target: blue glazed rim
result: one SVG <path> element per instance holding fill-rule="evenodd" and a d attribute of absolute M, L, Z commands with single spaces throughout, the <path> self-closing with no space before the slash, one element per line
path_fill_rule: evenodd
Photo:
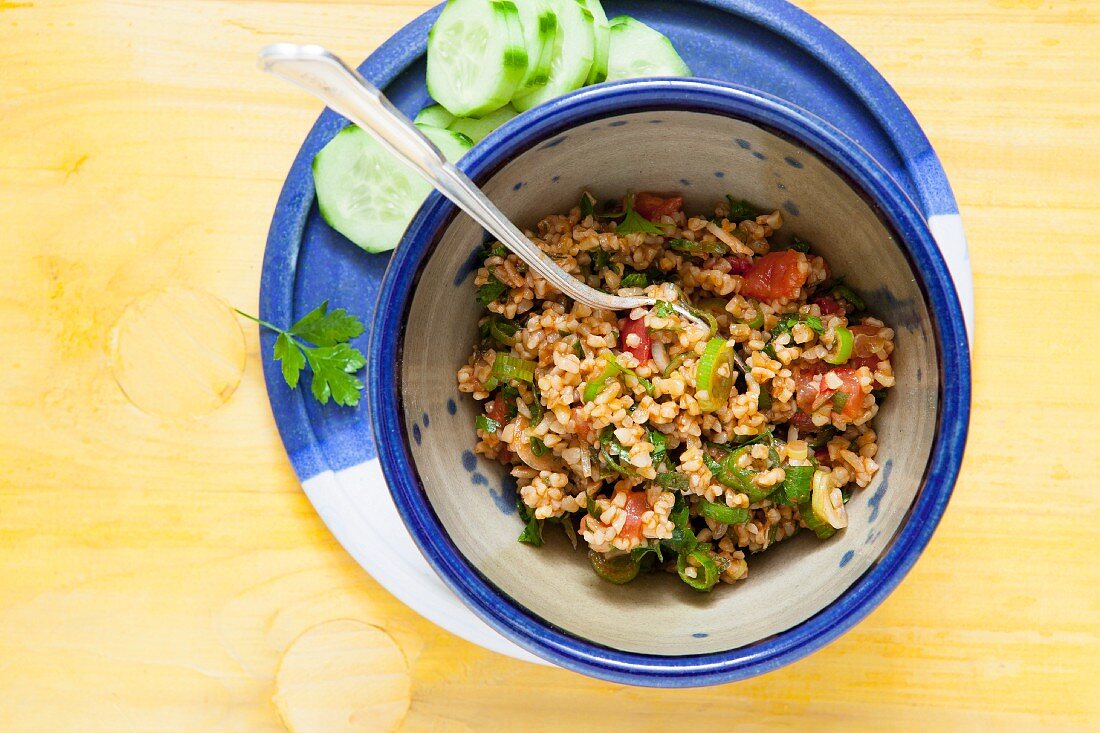
<path fill-rule="evenodd" d="M 563 667 L 613 682 L 661 687 L 681 687 L 725 683 L 768 672 L 816 651 L 846 632 L 885 599 L 915 563 L 942 516 L 957 478 L 968 429 L 970 398 L 969 354 L 962 311 L 946 264 L 921 213 L 899 184 L 862 149 L 823 121 L 783 101 L 728 84 L 693 80 L 626 81 L 582 90 L 542 106 L 505 125 L 461 160 L 460 167 L 479 183 L 501 167 L 510 156 L 587 121 L 625 113 L 651 110 L 688 109 L 744 119 L 794 140 L 829 163 L 870 200 L 893 231 L 920 280 L 940 354 L 940 396 L 936 435 L 922 485 L 903 525 L 876 562 L 832 603 L 797 626 L 753 644 L 725 652 L 680 656 L 664 656 L 617 651 L 564 632 L 522 607 L 486 579 L 466 560 L 446 532 L 420 484 L 411 454 L 400 395 L 399 366 L 406 318 L 419 275 L 456 211 L 449 201 L 434 193 L 414 221 L 383 278 L 378 305 L 380 319 L 371 338 L 369 358 L 371 416 L 382 466 L 397 507 L 415 542 L 443 581 L 485 622 L 520 646 Z"/>

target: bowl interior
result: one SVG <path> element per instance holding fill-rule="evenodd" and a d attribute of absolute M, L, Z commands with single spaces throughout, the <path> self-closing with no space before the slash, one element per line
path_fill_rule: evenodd
<path fill-rule="evenodd" d="M 547 524 L 547 545 L 535 549 L 515 541 L 522 527 L 515 511 L 515 487 L 503 467 L 474 455 L 476 402 L 457 391 L 455 375 L 474 345 L 480 309 L 474 298 L 473 272 L 483 233 L 466 215 L 459 215 L 445 228 L 421 272 L 408 315 L 399 370 L 403 417 L 415 468 L 430 503 L 452 540 L 472 566 L 516 603 L 570 634 L 618 650 L 661 655 L 698 654 L 740 648 L 799 624 L 828 605 L 877 561 L 901 526 L 921 486 L 936 431 L 940 384 L 936 341 L 923 292 L 904 253 L 874 207 L 817 154 L 773 132 L 746 121 L 699 111 L 653 111 L 624 114 L 591 121 L 530 147 L 480 183 L 500 208 L 522 227 L 532 227 L 545 214 L 568 211 L 585 188 L 606 199 L 633 189 L 683 193 L 686 211 L 708 211 L 727 194 L 783 211 L 785 223 L 776 240 L 784 243 L 793 233 L 813 243 L 836 273 L 865 296 L 870 310 L 897 331 L 893 363 L 898 382 L 876 419 L 881 469 L 869 488 L 856 491 L 849 504 L 850 527 L 825 543 L 802 533 L 749 560 L 749 579 L 734 586 L 720 585 L 712 594 L 697 594 L 673 576 L 655 574 L 621 587 L 602 582 L 591 570 L 582 547 L 574 551 L 562 532 Z"/>

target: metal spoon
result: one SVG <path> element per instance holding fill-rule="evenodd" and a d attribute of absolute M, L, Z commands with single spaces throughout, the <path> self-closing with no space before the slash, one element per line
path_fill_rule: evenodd
<path fill-rule="evenodd" d="M 562 269 L 523 234 L 485 195 L 469 178 L 452 163 L 447 161 L 436 147 L 370 83 L 336 56 L 320 46 L 281 43 L 265 47 L 260 53 L 260 67 L 293 83 L 321 99 L 331 108 L 363 129 L 369 130 L 383 146 L 417 172 L 555 288 L 576 300 L 597 309 L 622 310 L 654 306 L 657 299 L 643 296 L 624 297 L 601 292 L 576 279 Z M 677 314 L 705 327 L 707 323 L 681 303 L 671 303 Z"/>

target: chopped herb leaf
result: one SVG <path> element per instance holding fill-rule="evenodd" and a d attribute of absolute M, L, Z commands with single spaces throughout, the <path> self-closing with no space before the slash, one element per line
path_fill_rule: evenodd
<path fill-rule="evenodd" d="M 595 215 L 596 200 L 590 192 L 585 191 L 581 193 L 579 205 L 582 219 L 586 217 Z"/>
<path fill-rule="evenodd" d="M 659 466 L 667 457 L 667 450 L 668 438 L 661 432 L 654 430 L 648 430 L 648 440 L 654 447 L 651 456 L 653 466 Z"/>
<path fill-rule="evenodd" d="M 654 307 L 654 315 L 660 318 L 667 318 L 672 316 L 674 312 L 673 306 L 668 301 L 658 300 Z"/>
<path fill-rule="evenodd" d="M 573 342 L 573 349 L 579 359 L 583 360 L 586 358 L 586 354 L 579 338 Z"/>
<path fill-rule="evenodd" d="M 528 407 L 531 417 L 531 425 L 536 426 L 541 422 L 544 414 L 544 409 L 541 403 L 541 394 L 538 385 L 537 378 L 531 381 L 532 396 L 532 400 Z"/>
<path fill-rule="evenodd" d="M 808 253 L 811 248 L 811 244 L 808 242 L 796 236 L 795 236 L 789 248 L 792 250 L 803 253 Z"/>
<path fill-rule="evenodd" d="M 843 410 L 849 400 L 849 395 L 844 392 L 836 392 L 832 397 L 833 410 Z"/>
<path fill-rule="evenodd" d="M 629 194 L 624 198 L 625 218 L 618 225 L 616 232 L 619 234 L 642 233 L 663 235 L 663 230 L 633 210 L 633 194 Z"/>
<path fill-rule="evenodd" d="M 631 558 L 635 563 L 639 562 L 646 556 L 650 554 L 655 554 L 658 563 L 664 561 L 660 542 L 653 542 L 652 544 L 642 545 L 631 550 Z"/>
<path fill-rule="evenodd" d="M 620 283 L 620 287 L 625 288 L 635 288 L 633 287 L 643 288 L 648 285 L 648 279 L 646 273 L 638 272 L 633 272 L 623 277 Z"/>
<path fill-rule="evenodd" d="M 712 242 L 706 243 L 677 238 L 666 240 L 671 250 L 693 254 L 725 255 L 729 252 L 728 246 L 724 243 L 718 240 Z"/>
<path fill-rule="evenodd" d="M 477 300 L 482 306 L 486 306 L 498 300 L 505 292 L 509 288 L 498 280 L 494 274 L 490 273 L 489 281 L 477 288 Z"/>
<path fill-rule="evenodd" d="M 475 420 L 475 427 L 478 429 L 491 434 L 496 433 L 500 427 L 500 423 L 484 415 L 478 415 Z"/>
<path fill-rule="evenodd" d="M 665 488 L 676 491 L 686 491 L 690 486 L 690 482 L 688 477 L 682 473 L 674 472 L 665 472 L 667 473 L 658 474 L 655 480 L 657 484 Z"/>
<path fill-rule="evenodd" d="M 532 453 L 537 457 L 545 456 L 550 450 L 540 438 L 536 437 L 530 437 L 530 446 Z"/>
<path fill-rule="evenodd" d="M 592 261 L 592 269 L 594 273 L 598 273 L 605 269 L 610 265 L 611 257 L 611 253 L 601 248 L 598 248 L 590 254 Z"/>
<path fill-rule="evenodd" d="M 483 261 L 491 257 L 507 257 L 508 251 L 500 242 L 492 242 L 490 243 L 486 243 L 480 254 L 481 258 Z"/>
<path fill-rule="evenodd" d="M 726 197 L 728 204 L 729 213 L 728 217 L 730 221 L 737 221 L 754 219 L 762 213 L 756 206 L 744 200 L 736 199 L 728 195 Z"/>

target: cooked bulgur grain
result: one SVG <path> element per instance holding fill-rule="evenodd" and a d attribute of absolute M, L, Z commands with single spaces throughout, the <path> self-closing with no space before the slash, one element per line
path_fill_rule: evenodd
<path fill-rule="evenodd" d="M 486 314 L 479 323 L 480 339 L 468 363 L 458 373 L 459 390 L 486 404 L 477 424 L 477 452 L 508 465 L 519 486 L 518 512 L 527 524 L 520 541 L 541 545 L 543 523 L 556 521 L 586 541 L 594 569 L 612 582 L 627 582 L 641 570 L 676 569 L 683 581 L 700 591 L 748 577 L 745 552 L 759 552 L 807 527 L 824 539 L 848 524 L 844 504 L 852 487 L 866 488 L 878 469 L 876 435 L 869 425 L 887 388 L 893 387 L 893 331 L 881 321 L 859 312 L 858 296 L 832 279 L 826 262 L 797 237 L 789 248 L 777 248 L 771 238 L 784 224 L 778 211 L 751 216 L 745 203 L 731 199 L 716 206 L 712 217 L 684 215 L 681 198 L 644 193 L 623 199 L 620 213 L 599 214 L 587 192 L 578 208 L 542 219 L 528 236 L 565 269 L 591 286 L 623 294 L 646 294 L 665 302 L 622 315 L 590 308 L 563 296 L 497 243 L 487 248 L 475 280 Z M 680 301 L 713 317 L 715 328 L 707 329 L 679 316 L 666 304 Z M 731 360 L 736 349 L 750 372 L 743 376 Z"/>

